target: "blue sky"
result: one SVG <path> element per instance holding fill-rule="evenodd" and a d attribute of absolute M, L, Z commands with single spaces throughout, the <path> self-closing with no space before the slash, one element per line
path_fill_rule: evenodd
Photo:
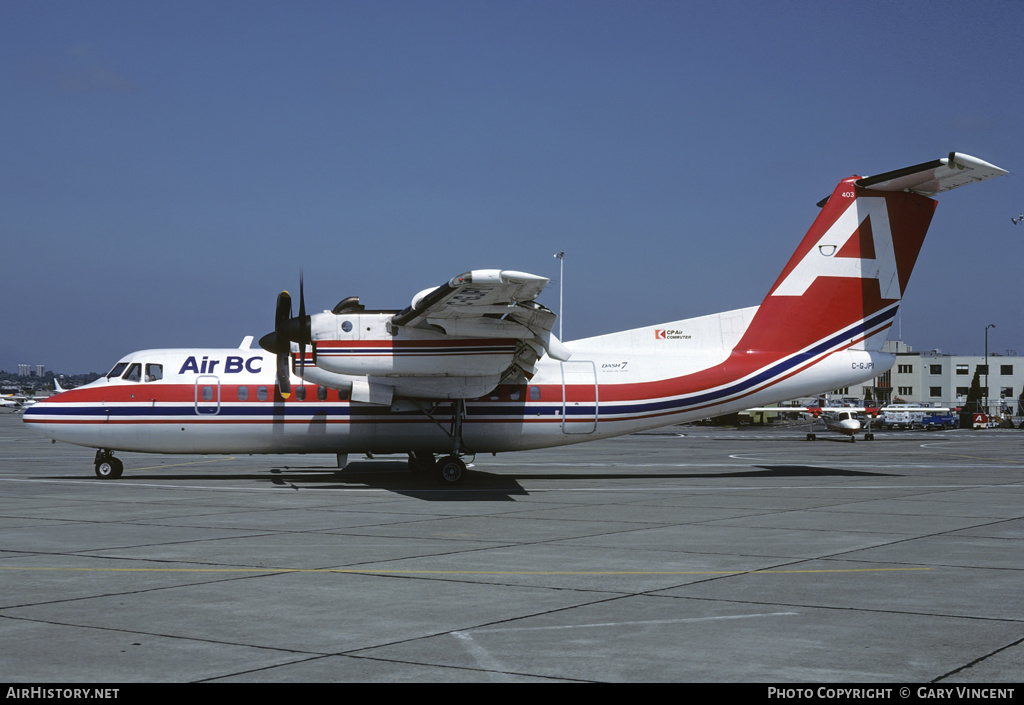
<path fill-rule="evenodd" d="M 565 250 L 565 338 L 571 339 L 756 304 L 763 298 L 837 181 L 852 174 L 869 175 L 963 151 L 1011 170 L 1011 176 L 944 194 L 901 310 L 902 337 L 916 348 L 980 354 L 988 322 L 991 351 L 1024 350 L 1024 227 L 1010 221 L 1024 210 L 1024 93 L 1021 89 L 1024 2 L 531 2 L 363 1 L 71 2 L 41 1 L 0 6 L 0 56 L 3 301 L 0 369 L 39 363 L 60 372 L 106 371 L 123 353 L 151 347 L 230 346 L 271 330 L 276 294 L 295 289 L 302 269 L 308 309 L 320 311 L 353 294 L 370 308 L 403 308 L 417 291 L 473 268 L 515 268 L 553 278 L 541 301 L 558 309 L 558 250 Z"/>

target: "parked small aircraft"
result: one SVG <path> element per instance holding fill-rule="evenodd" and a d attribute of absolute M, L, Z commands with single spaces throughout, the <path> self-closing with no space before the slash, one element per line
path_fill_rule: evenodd
<path fill-rule="evenodd" d="M 803 407 L 791 406 L 763 407 L 748 409 L 747 412 L 756 412 L 799 413 L 809 420 L 810 426 L 805 438 L 810 441 L 816 440 L 815 425 L 819 422 L 824 424 L 827 431 L 834 432 L 847 436 L 851 442 L 855 442 L 857 434 L 863 432 L 865 441 L 874 441 L 874 429 L 883 426 L 877 417 L 885 410 L 878 407 L 832 407 L 820 405 Z M 915 407 L 906 404 L 902 409 L 909 412 L 922 412 L 926 413 L 947 412 L 950 408 L 938 407 Z"/>
<path fill-rule="evenodd" d="M 0 398 L 0 406 L 11 409 L 20 410 L 24 404 L 24 398 L 13 395 L 2 395 Z"/>
<path fill-rule="evenodd" d="M 100 380 L 40 401 L 25 412 L 24 421 L 54 439 L 98 449 L 93 462 L 98 477 L 120 477 L 123 467 L 114 450 L 171 453 L 335 453 L 342 468 L 349 453 L 408 453 L 412 469 L 434 471 L 441 484 L 462 483 L 466 473 L 465 456 L 573 444 L 714 416 L 864 382 L 892 366 L 896 356 L 881 352 L 936 206 L 930 195 L 1008 173 L 977 158 L 951 152 L 948 157 L 872 177 L 841 180 L 761 305 L 563 343 L 551 331 L 556 315 L 537 300 L 548 280 L 540 276 L 498 269 L 472 270 L 416 295 L 404 310 L 366 310 L 357 297 L 345 299 L 332 309 L 307 316 L 301 280 L 298 316 L 291 316 L 291 296 L 285 291 L 277 299 L 274 331 L 261 339 L 262 351 L 252 349 L 247 337 L 240 348 L 144 350 L 126 355 Z"/>
<path fill-rule="evenodd" d="M 30 396 L 15 394 L 0 395 L 0 406 L 9 408 L 16 412 L 21 412 L 41 399 L 46 397 Z"/>

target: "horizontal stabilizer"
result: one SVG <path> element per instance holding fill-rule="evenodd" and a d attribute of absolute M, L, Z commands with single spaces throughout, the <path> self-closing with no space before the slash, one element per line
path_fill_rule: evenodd
<path fill-rule="evenodd" d="M 948 157 L 894 171 L 860 179 L 855 183 L 858 187 L 884 191 L 906 191 L 930 196 L 968 184 L 1007 174 L 1007 171 L 981 160 L 968 155 L 951 152 Z"/>

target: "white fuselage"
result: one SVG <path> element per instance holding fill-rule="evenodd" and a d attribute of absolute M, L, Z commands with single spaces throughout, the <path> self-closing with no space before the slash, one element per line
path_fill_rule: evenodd
<path fill-rule="evenodd" d="M 145 350 L 126 356 L 115 369 L 120 373 L 49 398 L 26 412 L 25 421 L 54 439 L 93 448 L 162 453 L 333 453 L 450 452 L 453 401 L 395 398 L 387 405 L 351 401 L 347 392 L 292 379 L 292 395 L 284 400 L 275 386 L 275 357 L 261 350 L 243 349 Z M 778 362 L 750 361 L 753 372 L 744 376 L 736 353 L 687 345 L 686 337 L 664 338 L 661 349 L 624 345 L 608 350 L 607 342 L 623 343 L 622 333 L 613 342 L 598 338 L 568 344 L 573 357 L 563 363 L 543 356 L 534 377 L 524 385 L 501 385 L 482 397 L 467 400 L 461 442 L 466 453 L 501 452 L 572 444 L 719 415 L 861 381 L 891 366 L 893 356 L 849 348 L 814 357 L 816 364 L 808 366 L 809 356 L 792 355 Z M 653 338 L 666 329 L 643 329 Z M 586 351 L 588 341 L 598 350 Z"/>

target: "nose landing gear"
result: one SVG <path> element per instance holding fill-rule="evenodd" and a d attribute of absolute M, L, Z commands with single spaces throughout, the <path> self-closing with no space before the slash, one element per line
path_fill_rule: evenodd
<path fill-rule="evenodd" d="M 96 455 L 94 463 L 96 477 L 102 479 L 116 479 L 122 476 L 123 470 L 123 463 L 117 458 L 113 456 L 112 451 L 104 449 L 98 449 Z"/>

